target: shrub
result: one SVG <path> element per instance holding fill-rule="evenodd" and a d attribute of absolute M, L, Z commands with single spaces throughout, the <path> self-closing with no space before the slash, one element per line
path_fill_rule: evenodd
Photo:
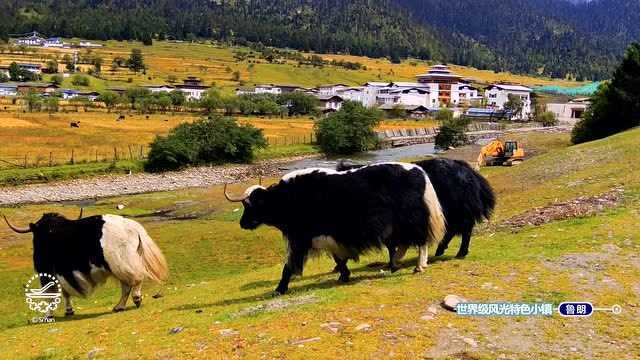
<path fill-rule="evenodd" d="M 77 74 L 72 77 L 72 84 L 76 86 L 89 86 L 90 84 L 90 79 L 86 76 Z"/>
<path fill-rule="evenodd" d="M 261 130 L 249 125 L 239 125 L 234 118 L 228 117 L 214 116 L 209 119 L 202 119 L 189 124 L 182 124 L 175 128 L 166 136 L 158 136 L 152 143 L 148 159 L 144 170 L 154 172 L 179 169 L 189 165 L 220 164 L 231 162 L 236 163 L 246 163 L 254 160 L 254 151 L 258 148 L 263 148 L 268 146 Z"/>
<path fill-rule="evenodd" d="M 378 110 L 374 109 L 369 109 L 358 103 L 347 101 L 343 105 L 341 110 L 329 116 L 318 121 L 315 125 L 315 131 L 318 144 L 323 153 L 331 155 L 347 155 L 372 149 L 376 147 L 378 143 L 378 139 L 374 129 L 379 123 L 382 116 Z"/>
<path fill-rule="evenodd" d="M 440 130 L 435 139 L 435 147 L 441 149 L 446 149 L 450 147 L 456 147 L 464 145 L 468 142 L 466 135 L 466 129 L 470 122 L 470 120 L 463 117 L 459 118 L 452 118 L 441 123 Z"/>
<path fill-rule="evenodd" d="M 443 123 L 453 121 L 454 117 L 454 114 L 452 110 L 445 108 L 440 108 L 436 114 L 435 119 L 441 123 Z"/>
<path fill-rule="evenodd" d="M 59 75 L 53 75 L 51 78 L 51 83 L 55 84 L 56 85 L 61 85 L 64 80 L 63 76 Z"/>
<path fill-rule="evenodd" d="M 551 126 L 555 126 L 558 124 L 558 120 L 554 112 L 546 111 L 544 112 L 543 112 L 537 116 L 537 121 L 539 121 L 543 126 L 547 127 Z"/>

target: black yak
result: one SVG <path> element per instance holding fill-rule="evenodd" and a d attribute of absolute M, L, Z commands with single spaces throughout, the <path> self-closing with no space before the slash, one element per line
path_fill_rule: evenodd
<path fill-rule="evenodd" d="M 323 250 L 333 255 L 340 273 L 340 281 L 345 282 L 349 280 L 350 273 L 346 265 L 348 260 L 356 260 L 364 252 L 388 246 L 393 260 L 396 247 L 419 246 L 421 256 L 415 270 L 420 273 L 427 264 L 427 245 L 437 244 L 444 234 L 444 217 L 432 184 L 424 171 L 416 165 L 399 163 L 383 163 L 343 172 L 318 168 L 295 171 L 286 175 L 277 183 L 269 187 L 253 186 L 247 189 L 243 196 L 235 198 L 225 193 L 228 201 L 243 202 L 244 210 L 240 223 L 242 228 L 252 230 L 263 224 L 274 226 L 282 232 L 288 246 L 288 258 L 282 272 L 282 278 L 276 289 L 277 293 L 283 294 L 287 291 L 291 276 L 301 274 L 308 256 L 315 252 Z"/>
<path fill-rule="evenodd" d="M 428 175 L 436 192 L 446 220 L 447 230 L 436 251 L 435 256 L 443 255 L 453 237 L 457 235 L 462 235 L 461 246 L 456 256 L 458 258 L 464 258 L 468 254 L 470 241 L 473 229 L 476 223 L 480 223 L 485 219 L 489 219 L 495 206 L 495 196 L 492 188 L 485 178 L 471 168 L 468 163 L 463 161 L 439 158 L 416 162 L 415 164 L 421 167 Z M 337 171 L 348 171 L 365 165 L 351 164 L 341 161 L 337 167 Z M 406 248 L 398 249 L 397 259 L 401 259 Z"/>
<path fill-rule="evenodd" d="M 95 216 L 70 220 L 57 213 L 46 213 L 41 219 L 25 228 L 19 228 L 13 225 L 4 217 L 7 224 L 14 232 L 22 234 L 33 233 L 33 259 L 36 272 L 54 275 L 62 286 L 62 291 L 66 305 L 65 315 L 69 316 L 74 314 L 70 296 L 89 296 L 96 286 L 105 282 L 108 277 L 112 275 L 120 281 L 122 293 L 119 303 L 113 308 L 114 312 L 123 311 L 132 289 L 135 306 L 139 307 L 142 301 L 141 292 L 142 283 L 145 278 L 158 282 L 166 278 L 168 270 L 163 254 L 139 223 L 116 215 Z"/>

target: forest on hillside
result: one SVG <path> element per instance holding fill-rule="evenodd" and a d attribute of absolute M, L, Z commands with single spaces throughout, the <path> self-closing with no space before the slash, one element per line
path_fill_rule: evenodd
<path fill-rule="evenodd" d="M 395 62 L 408 57 L 449 62 L 485 69 L 545 75 L 559 78 L 570 77 L 580 80 L 596 80 L 608 78 L 629 43 L 640 38 L 640 2 L 632 0 L 598 0 L 574 3 L 566 0 L 504 0 L 498 1 L 442 0 L 247 0 L 243 1 L 225 0 L 204 1 L 194 0 L 5 0 L 0 3 L 0 40 L 35 30 L 46 35 L 104 40 L 111 39 L 123 40 L 136 39 L 148 43 L 156 39 L 175 39 L 184 40 L 209 39 L 240 45 L 252 43 L 324 53 L 344 53 L 374 57 L 387 57 Z"/>

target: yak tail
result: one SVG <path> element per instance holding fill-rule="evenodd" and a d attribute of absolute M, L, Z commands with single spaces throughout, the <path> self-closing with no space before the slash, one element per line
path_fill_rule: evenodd
<path fill-rule="evenodd" d="M 424 201 L 429 213 L 428 226 L 428 232 L 427 245 L 438 245 L 445 235 L 446 229 L 446 223 L 440 202 L 433 186 L 427 174 L 425 172 L 425 184 Z"/>
<path fill-rule="evenodd" d="M 138 252 L 142 259 L 146 274 L 145 274 L 147 278 L 156 282 L 160 282 L 164 280 L 168 277 L 168 267 L 164 256 L 161 251 L 145 230 L 141 229 L 139 232 L 139 241 Z"/>

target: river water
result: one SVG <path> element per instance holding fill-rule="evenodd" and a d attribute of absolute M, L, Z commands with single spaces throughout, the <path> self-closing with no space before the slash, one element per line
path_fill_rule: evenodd
<path fill-rule="evenodd" d="M 430 155 L 435 153 L 434 145 L 432 144 L 422 144 L 372 151 L 349 156 L 347 159 L 361 163 L 374 163 L 396 161 L 404 159 L 420 157 Z M 315 158 L 309 158 L 286 164 L 281 167 L 282 170 L 295 170 L 313 167 L 334 168 L 339 160 L 346 158 L 342 157 L 331 158 L 323 157 L 317 157 Z"/>

